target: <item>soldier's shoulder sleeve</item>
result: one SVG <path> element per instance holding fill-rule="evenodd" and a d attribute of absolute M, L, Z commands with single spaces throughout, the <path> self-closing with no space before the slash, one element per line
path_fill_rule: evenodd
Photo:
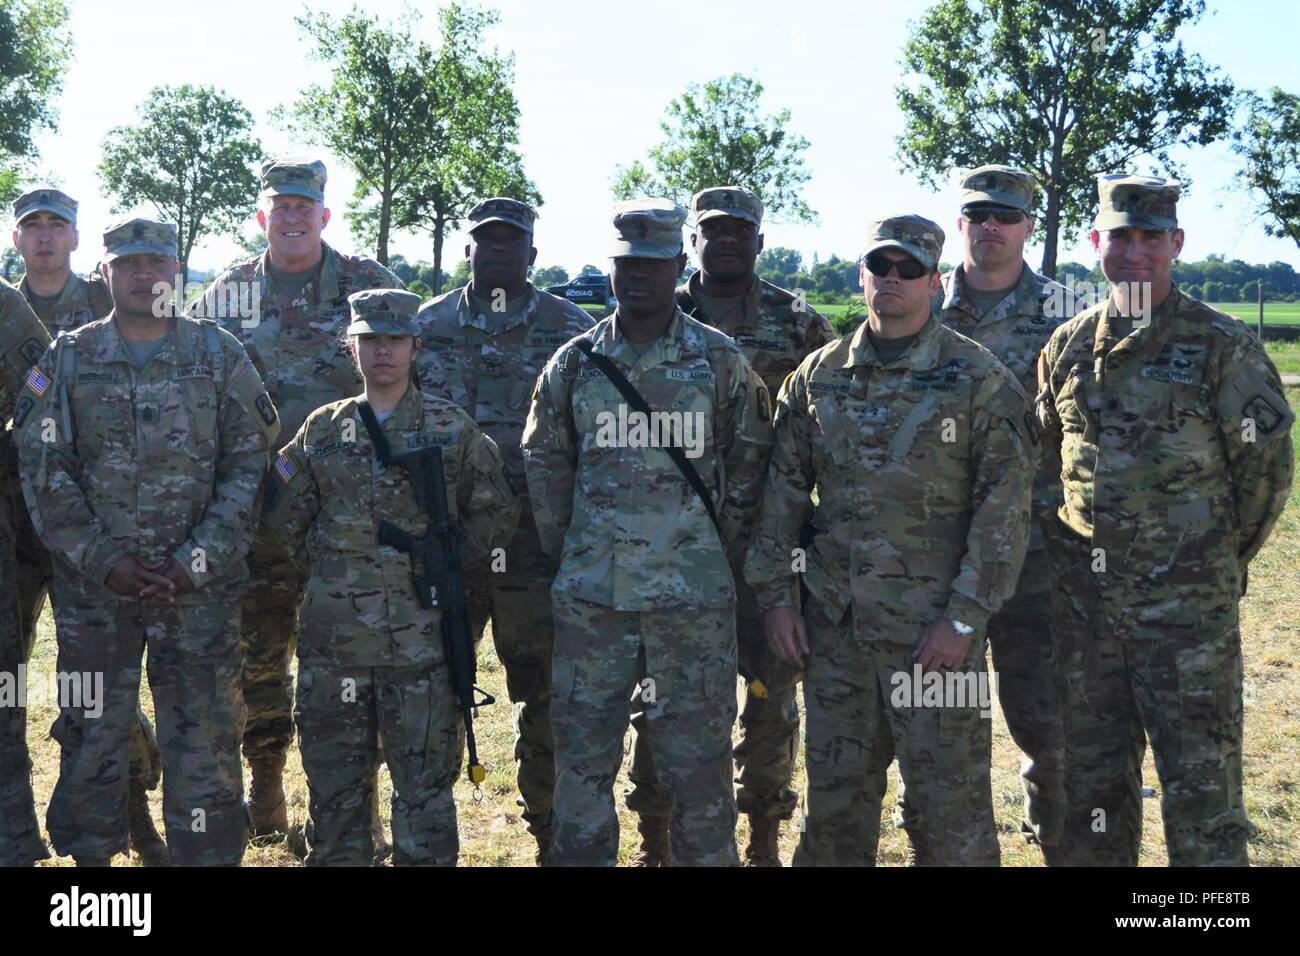
<path fill-rule="evenodd" d="M 29 369 L 38 362 L 51 341 L 49 333 L 18 290 L 7 283 L 0 289 L 0 385 L 10 394 L 16 394 L 22 386 Z"/>
<path fill-rule="evenodd" d="M 386 288 L 405 289 L 405 285 L 399 277 L 385 266 L 374 259 L 365 257 L 353 257 L 349 263 L 349 271 L 353 272 L 357 278 L 352 287 L 354 291 L 364 289 Z"/>
<path fill-rule="evenodd" d="M 227 370 L 226 397 L 237 403 L 262 433 L 269 446 L 279 434 L 280 425 L 278 414 L 261 378 L 243 346 L 233 334 L 218 325 L 217 329 L 223 352 L 223 359 Z"/>
<path fill-rule="evenodd" d="M 1225 316 L 1211 319 L 1213 333 L 1228 336 L 1216 385 L 1218 411 L 1222 427 L 1230 431 L 1252 430 L 1256 441 L 1266 443 L 1287 435 L 1296 417 L 1285 397 L 1281 378 L 1273 362 L 1256 336 L 1244 324 Z"/>
<path fill-rule="evenodd" d="M 983 350 L 985 354 L 980 357 L 984 372 L 976 393 L 977 411 L 988 417 L 988 428 L 1000 427 L 1006 432 L 1023 464 L 1029 464 L 1038 441 L 1038 428 L 1029 399 L 1016 377 L 993 354 Z"/>

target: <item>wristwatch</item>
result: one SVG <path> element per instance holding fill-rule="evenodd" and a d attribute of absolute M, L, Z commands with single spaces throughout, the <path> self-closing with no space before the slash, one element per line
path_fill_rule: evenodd
<path fill-rule="evenodd" d="M 967 625 L 955 620 L 950 620 L 950 622 L 957 633 L 962 636 L 969 636 L 973 634 L 975 630 L 974 626 Z"/>

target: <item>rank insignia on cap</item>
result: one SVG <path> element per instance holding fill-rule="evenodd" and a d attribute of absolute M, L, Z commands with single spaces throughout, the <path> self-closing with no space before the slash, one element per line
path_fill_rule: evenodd
<path fill-rule="evenodd" d="M 277 456 L 274 468 L 277 475 L 286 486 L 296 477 L 298 470 L 291 460 L 283 454 Z"/>
<path fill-rule="evenodd" d="M 48 390 L 50 383 L 50 379 L 37 368 L 32 368 L 28 373 L 25 384 L 38 398 L 43 398 Z"/>

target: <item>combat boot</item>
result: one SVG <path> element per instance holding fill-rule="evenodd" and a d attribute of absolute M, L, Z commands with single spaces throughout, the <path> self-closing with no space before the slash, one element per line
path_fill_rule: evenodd
<path fill-rule="evenodd" d="M 282 779 L 286 758 L 282 755 L 275 757 L 259 758 L 250 760 L 251 776 L 250 794 L 247 804 L 254 837 L 288 832 L 287 808 Z"/>
<path fill-rule="evenodd" d="M 165 867 L 170 866 L 169 852 L 166 843 L 155 828 L 149 809 L 147 791 L 139 781 L 131 779 L 129 783 L 128 804 L 129 830 L 129 850 L 139 856 L 145 867 Z"/>
<path fill-rule="evenodd" d="M 760 817 L 752 814 L 748 816 L 750 821 L 750 833 L 749 842 L 745 852 L 745 867 L 781 867 L 778 845 L 780 830 L 780 820 Z"/>
<path fill-rule="evenodd" d="M 642 838 L 641 847 L 628 864 L 633 867 L 668 867 L 671 862 L 669 827 L 669 818 L 665 816 L 647 816 L 643 815 L 639 817 L 638 830 Z"/>
<path fill-rule="evenodd" d="M 549 829 L 545 829 L 533 834 L 537 843 L 537 849 L 535 859 L 535 865 L 539 867 L 543 867 L 548 865 L 548 858 L 551 846 L 552 838 L 552 834 Z"/>

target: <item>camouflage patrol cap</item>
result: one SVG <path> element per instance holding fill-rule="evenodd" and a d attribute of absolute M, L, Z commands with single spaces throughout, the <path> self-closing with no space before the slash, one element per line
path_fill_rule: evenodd
<path fill-rule="evenodd" d="M 1098 176 L 1099 211 L 1094 226 L 1099 231 L 1130 227 L 1158 231 L 1169 231 L 1177 228 L 1176 206 L 1182 184 L 1173 180 L 1125 174 L 1113 174 Z"/>
<path fill-rule="evenodd" d="M 481 226 L 494 222 L 503 222 L 513 226 L 529 234 L 533 234 L 536 211 L 525 202 L 503 197 L 494 197 L 480 202 L 471 209 L 467 217 L 471 225 L 469 229 L 471 233 Z"/>
<path fill-rule="evenodd" d="M 176 224 L 144 218 L 132 218 L 110 227 L 103 235 L 105 251 L 104 261 L 110 262 L 119 257 L 137 254 L 162 255 L 176 259 L 178 252 L 177 229 Z"/>
<path fill-rule="evenodd" d="M 687 217 L 686 210 L 675 202 L 658 198 L 642 198 L 615 203 L 613 218 L 614 233 L 608 253 L 611 258 L 630 257 L 669 259 L 679 256 L 683 251 L 682 229 Z"/>
<path fill-rule="evenodd" d="M 963 207 L 978 204 L 993 204 L 1010 207 L 1028 213 L 1032 211 L 1036 181 L 1030 173 L 1010 166 L 994 164 L 977 167 L 967 172 L 961 179 L 962 194 L 961 203 Z"/>
<path fill-rule="evenodd" d="M 889 216 L 873 222 L 869 228 L 867 244 L 863 257 L 879 249 L 894 248 L 907 253 L 931 270 L 937 269 L 946 235 L 937 223 L 915 214 Z"/>
<path fill-rule="evenodd" d="M 348 336 L 368 333 L 404 336 L 419 336 L 420 332 L 416 315 L 422 301 L 417 294 L 399 289 L 370 289 L 352 293 L 347 299 L 351 314 L 351 322 L 346 331 Z"/>
<path fill-rule="evenodd" d="M 78 202 L 59 190 L 51 187 L 42 187 L 23 194 L 13 204 L 13 214 L 15 226 L 28 216 L 40 212 L 47 212 L 63 219 L 75 226 L 77 219 Z"/>
<path fill-rule="evenodd" d="M 731 186 L 705 188 L 693 196 L 691 207 L 693 225 L 698 226 L 707 220 L 721 216 L 728 216 L 749 221 L 756 226 L 761 226 L 763 211 L 762 203 L 755 194 L 740 187 Z"/>
<path fill-rule="evenodd" d="M 268 161 L 261 166 L 260 180 L 263 196 L 286 195 L 300 196 L 324 203 L 324 191 L 327 175 L 324 163 L 318 160 L 282 158 Z"/>

